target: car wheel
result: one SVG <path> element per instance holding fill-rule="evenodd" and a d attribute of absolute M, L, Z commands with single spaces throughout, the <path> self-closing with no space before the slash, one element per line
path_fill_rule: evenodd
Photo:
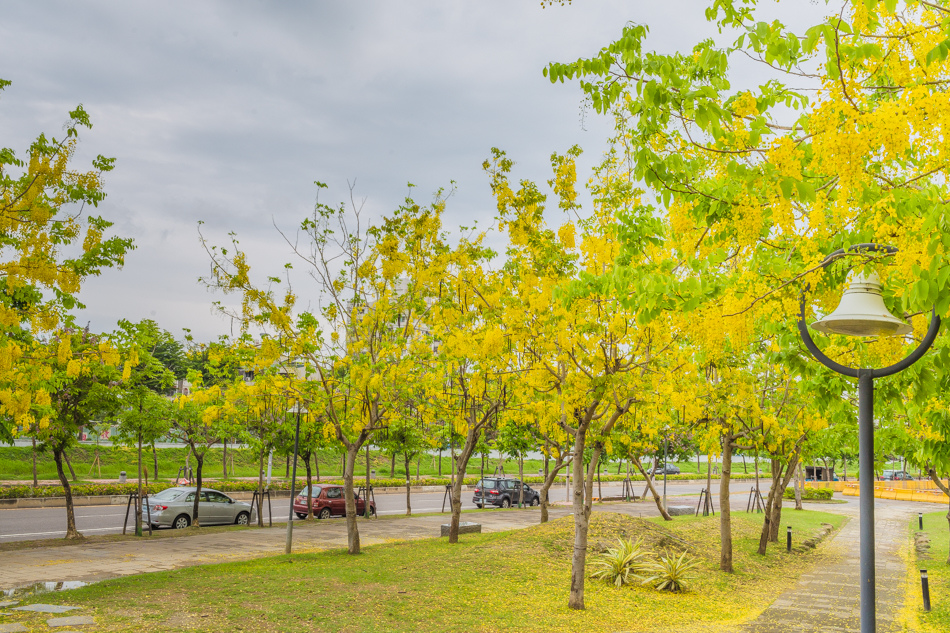
<path fill-rule="evenodd" d="M 510 501 L 507 497 L 502 499 L 501 503 L 501 507 L 504 508 L 509 508 L 511 505 Z"/>
<path fill-rule="evenodd" d="M 155 531 L 159 529 L 159 527 L 157 524 L 153 524 L 150 526 L 152 531 Z"/>
<path fill-rule="evenodd" d="M 321 509 L 318 515 L 319 520 L 320 519 L 329 519 L 331 515 L 330 509 L 328 508 L 325 508 Z"/>
<path fill-rule="evenodd" d="M 376 515 L 376 511 L 375 507 L 370 506 L 370 516 L 374 516 Z"/>
<path fill-rule="evenodd" d="M 182 514 L 176 517 L 172 525 L 173 528 L 178 529 L 183 529 L 189 527 L 191 522 L 188 516 L 184 514 Z"/>
<path fill-rule="evenodd" d="M 307 515 L 308 514 L 302 513 L 296 513 L 296 515 L 298 518 L 299 519 L 306 519 Z"/>
<path fill-rule="evenodd" d="M 249 513 L 242 511 L 237 515 L 235 520 L 235 524 L 240 525 L 248 525 L 250 518 Z"/>
<path fill-rule="evenodd" d="M 532 500 L 530 505 L 532 506 L 536 506 L 540 504 L 539 498 L 538 497 L 534 497 Z"/>
<path fill-rule="evenodd" d="M 478 509 L 482 509 L 484 507 L 483 504 L 476 504 L 476 506 Z"/>

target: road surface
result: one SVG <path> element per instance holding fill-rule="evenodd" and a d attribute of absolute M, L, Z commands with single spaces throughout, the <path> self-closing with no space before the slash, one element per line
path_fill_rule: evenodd
<path fill-rule="evenodd" d="M 66 513 L 65 508 L 39 508 L 35 509 L 0 509 L 0 543 L 13 541 L 58 538 L 65 536 Z M 88 535 L 121 533 L 126 510 L 125 506 L 110 505 L 106 506 L 83 506 L 75 508 L 77 528 L 81 533 Z M 411 495 L 412 511 L 416 514 L 438 512 L 442 510 L 444 492 L 416 492 Z M 406 512 L 405 492 L 374 495 L 379 515 L 400 515 Z M 696 496 L 705 486 L 704 482 L 668 482 L 669 505 L 676 505 L 675 496 Z M 281 499 L 273 504 L 274 520 L 285 521 L 288 515 L 288 499 Z M 553 503 L 563 503 L 569 500 L 565 486 L 562 484 L 551 489 L 550 498 Z M 734 495 L 748 495 L 752 484 L 749 480 L 733 481 L 732 490 Z M 603 496 L 620 496 L 623 490 L 620 483 L 602 484 Z M 462 509 L 474 509 L 471 491 L 462 491 Z M 712 486 L 714 501 L 718 507 L 719 483 L 714 480 Z M 644 482 L 635 482 L 635 492 L 638 496 L 645 490 Z M 594 497 L 599 496 L 598 485 L 594 483 Z M 662 479 L 657 484 L 658 492 L 662 495 Z M 134 530 L 134 517 L 130 515 L 130 528 Z M 264 520 L 268 520 L 268 510 L 265 503 Z M 448 512 L 449 506 L 447 501 L 445 507 Z"/>

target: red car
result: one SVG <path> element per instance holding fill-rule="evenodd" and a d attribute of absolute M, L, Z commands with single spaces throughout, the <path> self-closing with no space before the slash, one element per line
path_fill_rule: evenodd
<path fill-rule="evenodd" d="M 344 487 L 340 485 L 332 485 L 322 484 L 313 486 L 312 506 L 314 515 L 321 519 L 326 519 L 334 515 L 339 516 L 346 516 L 345 505 Z M 294 498 L 293 509 L 299 519 L 307 518 L 307 486 Z M 357 514 L 361 516 L 365 514 L 365 500 L 357 495 L 356 500 Z M 370 501 L 370 514 L 375 516 L 376 510 L 375 502 Z"/>

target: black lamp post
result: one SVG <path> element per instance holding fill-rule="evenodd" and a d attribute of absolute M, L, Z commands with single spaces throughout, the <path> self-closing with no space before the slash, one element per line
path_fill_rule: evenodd
<path fill-rule="evenodd" d="M 897 363 L 880 369 L 846 367 L 828 358 L 817 346 L 812 339 L 805 321 L 805 293 L 802 292 L 798 328 L 805 345 L 815 358 L 825 366 L 843 375 L 858 379 L 859 425 L 859 475 L 860 565 L 860 633 L 876 633 L 875 604 L 874 496 L 873 379 L 893 375 L 909 367 L 922 357 L 933 343 L 939 330 L 941 320 L 933 310 L 929 329 L 920 345 L 909 355 Z M 818 331 L 854 336 L 901 335 L 910 333 L 913 329 L 889 313 L 883 302 L 880 285 L 876 275 L 856 275 L 842 297 L 841 304 L 834 312 L 811 326 Z M 847 252 L 878 252 L 888 255 L 898 252 L 896 248 L 874 244 L 859 244 L 850 248 Z M 846 253 L 842 248 L 825 258 L 821 265 L 823 269 Z"/>

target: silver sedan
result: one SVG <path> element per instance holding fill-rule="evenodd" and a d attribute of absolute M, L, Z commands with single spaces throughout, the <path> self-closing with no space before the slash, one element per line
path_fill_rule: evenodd
<path fill-rule="evenodd" d="M 256 510 L 252 514 L 250 505 L 245 502 L 237 501 L 218 491 L 204 488 L 198 493 L 196 487 L 174 487 L 146 497 L 147 505 L 143 507 L 142 516 L 143 523 L 151 522 L 153 529 L 164 526 L 182 529 L 192 525 L 195 495 L 199 493 L 198 514 L 200 525 L 225 524 L 247 525 L 256 519 Z"/>

